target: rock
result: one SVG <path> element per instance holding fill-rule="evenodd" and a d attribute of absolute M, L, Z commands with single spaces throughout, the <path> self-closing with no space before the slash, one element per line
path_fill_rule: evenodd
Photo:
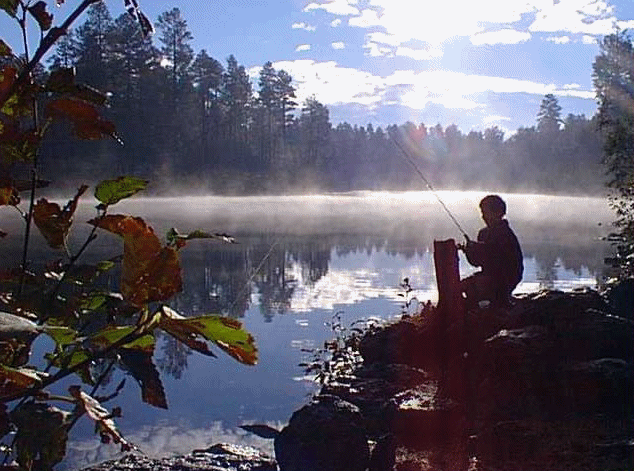
<path fill-rule="evenodd" d="M 367 433 L 372 436 L 380 436 L 385 434 L 389 427 L 389 423 L 386 419 L 385 413 L 386 407 L 392 397 L 402 392 L 419 385 L 428 383 L 430 376 L 422 370 L 408 365 L 375 363 L 370 365 L 363 365 L 356 370 L 354 376 L 343 378 L 338 382 L 326 385 L 322 388 L 321 393 L 334 395 L 357 406 L 363 413 Z"/>
<path fill-rule="evenodd" d="M 634 320 L 634 279 L 629 279 L 609 287 L 606 293 L 606 298 L 612 313 L 617 316 L 631 320 Z"/>
<path fill-rule="evenodd" d="M 369 449 L 362 417 L 357 407 L 334 396 L 324 395 L 315 398 L 312 402 L 293 413 L 288 425 L 283 429 L 275 440 L 275 452 L 280 471 L 365 471 L 369 463 Z"/>
<path fill-rule="evenodd" d="M 596 360 L 581 362 L 576 362 L 563 365 L 550 395 L 554 406 L 562 412 L 568 411 L 586 415 L 597 414 L 621 418 L 633 418 L 634 388 L 634 375 L 632 371 L 632 365 L 620 359 L 605 358 Z"/>
<path fill-rule="evenodd" d="M 554 421 L 544 421 L 537 419 L 530 419 L 503 421 L 495 424 L 478 434 L 476 441 L 476 453 L 482 469 L 502 469 L 506 471 L 522 471 L 531 470 L 550 471 L 573 470 L 596 471 L 632 469 L 632 447 L 625 446 L 632 440 L 629 436 L 634 424 L 630 421 L 609 421 L 604 418 L 577 418 L 571 417 L 566 420 Z"/>
<path fill-rule="evenodd" d="M 530 325 L 538 325 L 546 327 L 553 331 L 566 331 L 571 322 L 575 322 L 580 317 L 589 309 L 597 311 L 609 312 L 609 305 L 601 295 L 592 289 L 581 289 L 569 293 L 553 290 L 544 290 L 521 297 L 515 307 L 511 310 L 507 325 L 508 329 L 524 327 Z"/>
<path fill-rule="evenodd" d="M 229 444 L 217 444 L 205 450 L 195 450 L 189 455 L 158 459 L 132 454 L 127 455 L 117 460 L 107 461 L 96 466 L 86 468 L 82 471 L 277 471 L 277 466 L 274 459 L 254 448 Z"/>
<path fill-rule="evenodd" d="M 390 433 L 379 438 L 376 443 L 372 452 L 368 471 L 392 471 L 395 463 L 397 444 L 395 437 Z"/>
<path fill-rule="evenodd" d="M 419 366 L 422 359 L 430 354 L 434 354 L 435 334 L 436 330 L 433 325 L 421 325 L 410 318 L 388 325 L 381 329 L 371 332 L 363 337 L 359 346 L 359 351 L 366 364 L 382 363 L 387 364 L 405 364 Z M 429 342 L 421 343 L 421 338 L 427 338 Z"/>
<path fill-rule="evenodd" d="M 572 319 L 565 328 L 554 332 L 556 337 L 557 349 L 556 353 L 561 360 L 570 361 L 584 361 L 602 358 L 617 358 L 632 362 L 634 358 L 634 323 L 626 319 L 611 315 L 607 315 L 605 312 L 594 310 L 585 310 L 587 311 L 578 313 L 577 317 Z"/>

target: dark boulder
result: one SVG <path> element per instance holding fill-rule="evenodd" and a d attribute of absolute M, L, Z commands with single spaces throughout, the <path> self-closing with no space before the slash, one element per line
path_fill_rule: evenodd
<path fill-rule="evenodd" d="M 606 298 L 612 313 L 617 316 L 631 320 L 634 320 L 634 279 L 628 279 L 609 287 L 606 292 Z"/>
<path fill-rule="evenodd" d="M 369 463 L 370 453 L 362 416 L 356 406 L 331 395 L 318 396 L 309 404 L 294 412 L 288 424 L 279 434 L 275 440 L 275 452 L 280 471 L 365 471 Z"/>

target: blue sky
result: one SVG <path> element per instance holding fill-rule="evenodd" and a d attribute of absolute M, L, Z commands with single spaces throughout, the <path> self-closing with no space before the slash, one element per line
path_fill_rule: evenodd
<path fill-rule="evenodd" d="M 223 63 L 228 55 L 234 54 L 256 80 L 259 68 L 266 60 L 293 75 L 300 101 L 313 94 L 330 109 L 331 121 L 374 126 L 407 121 L 429 125 L 456 123 L 463 132 L 497 126 L 510 133 L 519 127 L 533 125 L 542 97 L 549 92 L 556 95 L 565 113 L 593 115 L 596 109 L 591 77 L 593 61 L 599 50 L 596 42 L 616 29 L 634 29 L 634 0 L 449 0 L 439 1 L 403 0 L 306 0 L 266 1 L 246 0 L 186 1 L 140 0 L 141 9 L 154 21 L 161 12 L 176 6 L 180 8 L 194 37 L 193 46 L 196 51 L 203 49 Z M 123 2 L 107 0 L 113 17 L 123 12 Z M 77 2 L 69 0 L 60 9 L 51 9 L 60 18 Z M 3 19 L 0 24 L 2 30 L 11 25 Z"/>

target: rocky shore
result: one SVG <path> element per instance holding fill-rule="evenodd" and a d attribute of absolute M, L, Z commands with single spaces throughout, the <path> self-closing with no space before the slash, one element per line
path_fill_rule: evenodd
<path fill-rule="evenodd" d="M 275 441 L 275 459 L 252 449 L 221 444 L 186 456 L 154 461 L 133 455 L 88 470 L 181 470 L 386 471 L 459 470 L 550 471 L 573 470 L 618 471 L 634 469 L 634 280 L 615 285 L 601 293 L 588 289 L 571 292 L 543 291 L 516 298 L 510 309 L 477 308 L 454 317 L 440 307 L 428 305 L 420 313 L 385 326 L 368 329 L 363 335 L 350 339 L 341 349 L 362 356 L 363 362 L 353 362 L 336 377 L 327 382 L 309 404 L 294 413 L 286 427 L 280 431 L 258 426 L 251 431 Z"/>

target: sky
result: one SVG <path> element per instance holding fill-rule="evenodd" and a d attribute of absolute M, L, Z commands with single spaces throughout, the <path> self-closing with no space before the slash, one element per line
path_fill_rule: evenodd
<path fill-rule="evenodd" d="M 231 53 L 250 72 L 256 88 L 260 67 L 267 61 L 292 75 L 300 102 L 313 95 L 329 108 L 332 125 L 345 121 L 351 124 L 381 126 L 408 121 L 429 126 L 456 124 L 464 133 L 496 126 L 510 135 L 518 128 L 534 125 L 541 100 L 548 93 L 555 94 L 564 114 L 585 114 L 588 118 L 596 112 L 596 105 L 592 82 L 592 64 L 599 51 L 598 43 L 602 37 L 617 30 L 634 29 L 634 0 L 408 0 L 218 0 L 211 2 L 204 0 L 139 0 L 141 8 L 152 21 L 162 12 L 178 6 L 194 38 L 192 45 L 196 52 L 203 49 L 224 64 Z M 68 0 L 59 8 L 51 8 L 57 19 L 62 19 L 79 0 Z M 106 0 L 113 17 L 124 12 L 123 0 Z M 0 31 L 16 28 L 3 18 L 0 22 Z"/>

